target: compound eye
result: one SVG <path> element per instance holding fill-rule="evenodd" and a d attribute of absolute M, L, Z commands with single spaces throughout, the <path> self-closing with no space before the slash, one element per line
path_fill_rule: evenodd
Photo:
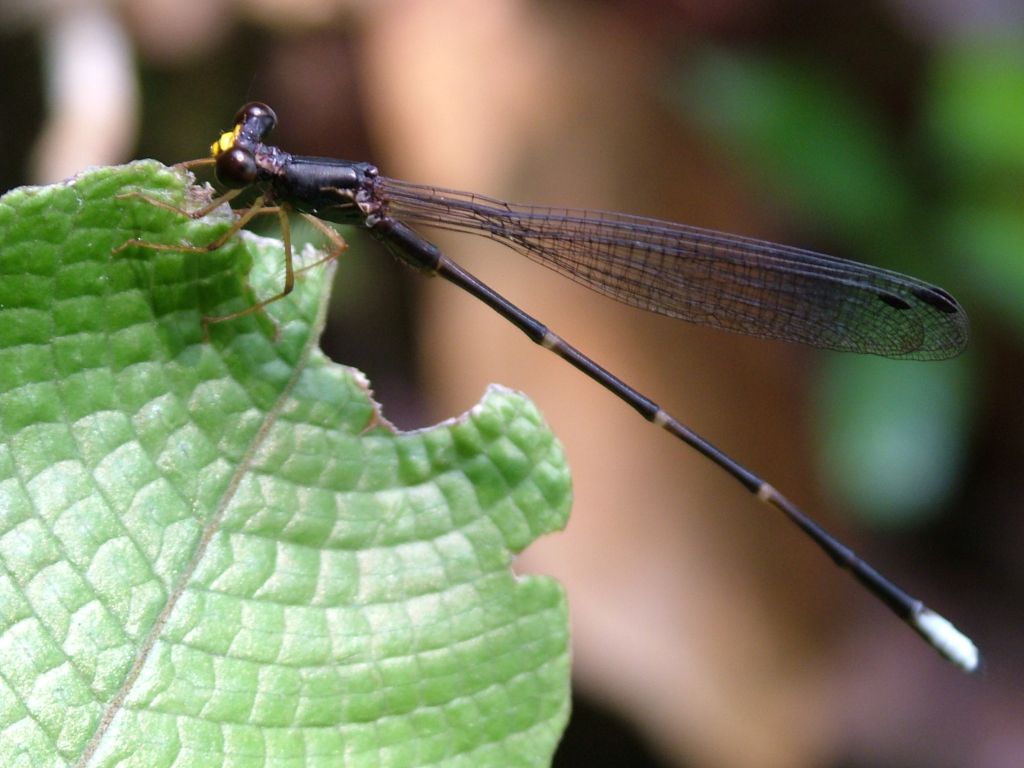
<path fill-rule="evenodd" d="M 235 124 L 241 126 L 243 132 L 258 141 L 271 132 L 276 125 L 277 120 L 276 115 L 270 107 L 260 102 L 250 102 L 242 107 L 238 112 L 235 118 Z"/>
<path fill-rule="evenodd" d="M 250 185 L 256 181 L 258 169 L 255 159 L 252 153 L 238 146 L 235 146 L 219 154 L 216 159 L 216 174 L 220 182 L 230 188 L 240 188 Z"/>

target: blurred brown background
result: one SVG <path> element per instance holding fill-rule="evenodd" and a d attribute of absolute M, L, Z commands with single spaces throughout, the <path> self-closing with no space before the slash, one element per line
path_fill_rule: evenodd
<path fill-rule="evenodd" d="M 425 425 L 468 409 L 491 381 L 522 389 L 535 400 L 566 445 L 577 499 L 568 531 L 531 546 L 518 567 L 554 575 L 567 586 L 573 621 L 576 700 L 557 766 L 1020 766 L 1024 760 L 1024 629 L 1021 625 L 1024 464 L 1024 33 L 1024 7 L 1020 3 L 883 0 L 862 4 L 756 0 L 603 2 L 522 0 L 133 0 L 52 4 L 5 0 L 0 5 L 0 188 L 62 178 L 85 166 L 152 156 L 169 163 L 200 156 L 242 103 L 255 98 L 273 104 L 281 122 L 274 141 L 294 152 L 375 161 L 386 175 L 534 203 L 622 210 L 791 243 L 914 273 L 951 289 L 972 316 L 973 340 L 965 356 L 948 363 L 891 362 L 823 353 L 696 328 L 618 306 L 479 238 L 436 235 L 449 255 L 781 489 L 887 573 L 970 633 L 987 657 L 986 675 L 968 679 L 941 660 L 781 519 L 758 504 L 731 480 L 454 288 L 407 273 L 356 232 L 341 266 L 325 348 L 335 359 L 367 371 L 387 417 L 404 429 Z"/>

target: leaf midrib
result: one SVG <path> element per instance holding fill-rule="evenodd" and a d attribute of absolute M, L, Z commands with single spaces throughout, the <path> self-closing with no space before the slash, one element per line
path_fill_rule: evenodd
<path fill-rule="evenodd" d="M 215 511 L 203 528 L 192 556 L 184 567 L 167 600 L 141 644 L 121 686 L 105 708 L 93 735 L 75 764 L 76 768 L 87 768 L 116 716 L 123 708 L 126 701 L 178 602 L 201 563 L 210 542 L 219 531 L 228 508 L 244 478 L 252 467 L 253 460 L 279 416 L 294 388 L 306 370 L 310 354 L 318 349 L 320 336 L 326 321 L 332 280 L 325 279 L 321 290 L 316 317 L 310 326 L 307 339 L 294 365 L 293 372 L 271 408 L 267 411 L 246 452 L 239 462 L 216 506 Z"/>

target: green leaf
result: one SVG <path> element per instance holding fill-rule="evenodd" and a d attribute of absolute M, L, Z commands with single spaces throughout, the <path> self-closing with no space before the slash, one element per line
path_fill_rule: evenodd
<path fill-rule="evenodd" d="M 327 300 L 330 269 L 309 269 L 290 296 L 246 317 L 214 325 L 204 342 L 202 318 L 234 312 L 278 291 L 283 274 L 280 243 L 238 236 L 216 252 L 194 253 L 119 246 L 132 237 L 159 243 L 208 243 L 231 226 L 226 210 L 196 221 L 123 192 L 136 189 L 180 207 L 203 202 L 180 174 L 150 161 L 89 172 L 60 186 L 14 190 L 0 200 L 0 766 L 547 766 L 568 716 L 567 611 L 561 587 L 547 577 L 516 577 L 509 568 L 512 555 L 566 522 L 571 491 L 561 448 L 524 397 L 493 387 L 470 413 L 435 428 L 398 435 L 380 416 L 361 374 L 328 361 L 316 347 Z"/>

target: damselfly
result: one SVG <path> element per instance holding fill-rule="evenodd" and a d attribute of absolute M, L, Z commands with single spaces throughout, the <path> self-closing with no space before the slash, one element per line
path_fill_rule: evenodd
<path fill-rule="evenodd" d="M 383 176 L 369 163 L 292 155 L 262 141 L 277 123 L 275 113 L 263 103 L 249 103 L 238 112 L 233 130 L 223 133 L 211 148 L 218 178 L 231 189 L 213 205 L 232 200 L 245 189 L 254 188 L 259 196 L 237 224 L 238 228 L 259 212 L 276 210 L 286 228 L 285 208 L 294 209 L 324 229 L 321 221 L 362 225 L 401 261 L 422 272 L 444 278 L 486 304 L 537 343 L 563 359 L 612 392 L 646 419 L 688 444 L 730 474 L 760 500 L 780 510 L 828 554 L 950 661 L 969 672 L 980 668 L 980 656 L 976 646 L 951 623 L 890 582 L 770 485 L 455 263 L 409 225 L 418 225 L 487 236 L 575 281 L 629 305 L 708 326 L 835 350 L 875 354 L 893 358 L 940 359 L 957 355 L 967 343 L 968 323 L 964 310 L 948 292 L 912 277 L 814 252 L 658 220 L 616 213 L 517 205 L 472 193 L 412 184 Z M 229 316 L 206 319 L 216 323 L 251 313 L 290 292 L 295 276 L 287 236 L 285 286 L 278 295 Z"/>

